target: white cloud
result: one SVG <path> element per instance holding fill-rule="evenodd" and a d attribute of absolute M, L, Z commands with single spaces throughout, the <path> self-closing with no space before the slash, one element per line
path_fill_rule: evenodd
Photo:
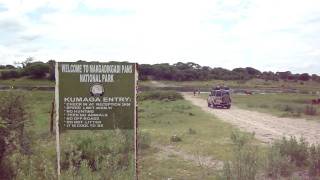
<path fill-rule="evenodd" d="M 108 0 L 104 1 L 96 0 L 44 0 L 40 1 L 36 0 L 8 0 L 0 1 L 9 11 L 0 12 L 0 23 L 9 19 L 18 23 L 25 28 L 20 32 L 9 32 L 12 42 L 19 42 L 8 47 L 2 44 L 4 37 L 0 37 L 0 50 L 1 63 L 11 63 L 15 57 L 23 58 L 33 56 L 38 59 L 76 60 L 80 59 L 117 60 L 124 60 L 137 61 L 141 63 L 154 63 L 184 61 L 193 61 L 202 65 L 219 66 L 230 68 L 241 66 L 252 66 L 264 70 L 284 70 L 288 69 L 294 71 L 310 71 L 310 65 L 320 67 L 320 63 L 316 59 L 320 58 L 319 50 L 320 46 L 318 33 L 320 29 L 320 1 L 316 0 L 296 1 L 284 0 L 280 1 L 268 0 L 205 0 L 201 1 L 183 0 L 164 0 L 160 1 L 148 0 Z M 42 7 L 48 7 L 56 10 L 52 12 L 38 14 L 38 19 L 32 19 L 27 13 L 34 13 Z M 79 8 L 92 12 L 110 11 L 109 14 L 94 14 L 83 13 Z M 119 12 L 132 12 L 128 14 L 112 14 L 112 10 Z M 316 73 L 317 69 L 313 68 L 311 73 Z M 303 66 L 298 62 L 303 62 L 308 65 Z"/>

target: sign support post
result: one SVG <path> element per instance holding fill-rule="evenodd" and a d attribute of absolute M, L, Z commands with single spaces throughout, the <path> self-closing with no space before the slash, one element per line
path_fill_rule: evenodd
<path fill-rule="evenodd" d="M 58 62 L 56 62 L 55 67 L 55 82 L 56 80 L 55 89 L 55 103 L 56 113 L 55 122 L 56 128 L 55 126 L 56 138 L 56 143 L 57 161 L 57 174 L 58 180 L 60 180 L 61 167 L 60 166 L 60 139 L 59 122 L 59 77 Z"/>

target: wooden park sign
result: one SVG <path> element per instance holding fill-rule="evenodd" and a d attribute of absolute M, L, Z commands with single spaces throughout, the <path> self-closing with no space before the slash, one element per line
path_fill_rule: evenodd
<path fill-rule="evenodd" d="M 134 129 L 135 137 L 135 160 L 137 155 L 136 148 L 136 138 L 137 134 L 136 125 L 136 94 L 137 72 L 135 63 L 129 63 L 111 62 L 107 63 L 87 62 L 57 62 L 55 71 L 56 83 L 55 96 L 56 112 L 56 133 L 57 149 L 58 177 L 60 177 L 60 150 L 59 129 L 66 130 L 96 130 L 119 129 Z"/>
<path fill-rule="evenodd" d="M 61 128 L 69 130 L 80 130 L 117 129 L 133 129 L 135 120 L 136 90 L 136 65 L 132 63 L 66 63 L 62 62 L 57 64 L 58 69 L 57 82 L 59 122 Z"/>

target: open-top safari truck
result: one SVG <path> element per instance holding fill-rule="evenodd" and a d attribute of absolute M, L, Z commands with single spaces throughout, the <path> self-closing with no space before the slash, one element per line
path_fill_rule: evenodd
<path fill-rule="evenodd" d="M 230 88 L 226 87 L 222 87 L 218 86 L 214 88 L 213 87 L 209 95 L 207 100 L 208 106 L 209 107 L 215 108 L 217 107 L 230 109 L 231 105 Z"/>

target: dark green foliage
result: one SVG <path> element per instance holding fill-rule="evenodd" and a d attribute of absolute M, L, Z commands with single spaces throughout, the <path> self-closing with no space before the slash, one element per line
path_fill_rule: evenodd
<path fill-rule="evenodd" d="M 311 76 L 307 73 L 304 73 L 299 75 L 299 80 L 304 81 L 306 81 L 310 80 Z"/>
<path fill-rule="evenodd" d="M 281 72 L 262 72 L 256 69 L 251 67 L 241 68 L 236 68 L 232 70 L 225 69 L 220 67 L 212 68 L 207 66 L 203 66 L 203 67 L 198 64 L 191 62 L 185 63 L 179 62 L 172 65 L 166 63 L 150 65 L 151 64 L 141 64 L 139 67 L 139 80 L 146 80 L 150 79 L 159 80 L 185 81 L 202 80 L 209 80 L 213 79 L 226 80 L 234 80 L 245 81 L 250 79 L 257 78 L 263 79 L 267 81 L 271 80 L 278 81 L 279 79 L 287 81 L 287 80 L 296 81 L 300 80 L 303 81 L 307 81 L 312 78 L 311 80 L 320 81 L 320 77 L 315 74 L 311 77 L 308 73 L 298 74 L 293 74 L 289 71 Z"/>
<path fill-rule="evenodd" d="M 26 66 L 23 70 L 23 75 L 31 76 L 33 78 L 41 78 L 45 77 L 48 72 L 49 74 L 49 64 L 48 64 L 41 62 L 33 62 L 35 63 L 30 63 L 27 65 Z"/>
<path fill-rule="evenodd" d="M 2 79 L 6 79 L 17 78 L 21 76 L 21 73 L 17 70 L 7 70 L 9 71 L 4 71 L 0 72 L 0 78 Z"/>
<path fill-rule="evenodd" d="M 146 91 L 148 92 L 143 92 L 138 95 L 138 101 L 151 100 L 162 100 L 173 101 L 183 99 L 183 96 L 181 94 L 174 91 Z"/>
<path fill-rule="evenodd" d="M 141 64 L 139 67 L 139 79 L 142 80 L 152 79 L 159 80 L 167 80 L 182 81 L 205 80 L 215 79 L 230 80 L 245 80 L 250 79 L 254 77 L 259 77 L 261 74 L 261 72 L 255 69 L 250 67 L 244 68 L 237 68 L 231 71 L 227 69 L 221 68 L 211 68 L 207 66 L 203 66 L 203 67 L 198 64 L 191 62 L 185 63 L 179 62 L 172 65 L 166 63 L 150 65 L 148 64 Z"/>

